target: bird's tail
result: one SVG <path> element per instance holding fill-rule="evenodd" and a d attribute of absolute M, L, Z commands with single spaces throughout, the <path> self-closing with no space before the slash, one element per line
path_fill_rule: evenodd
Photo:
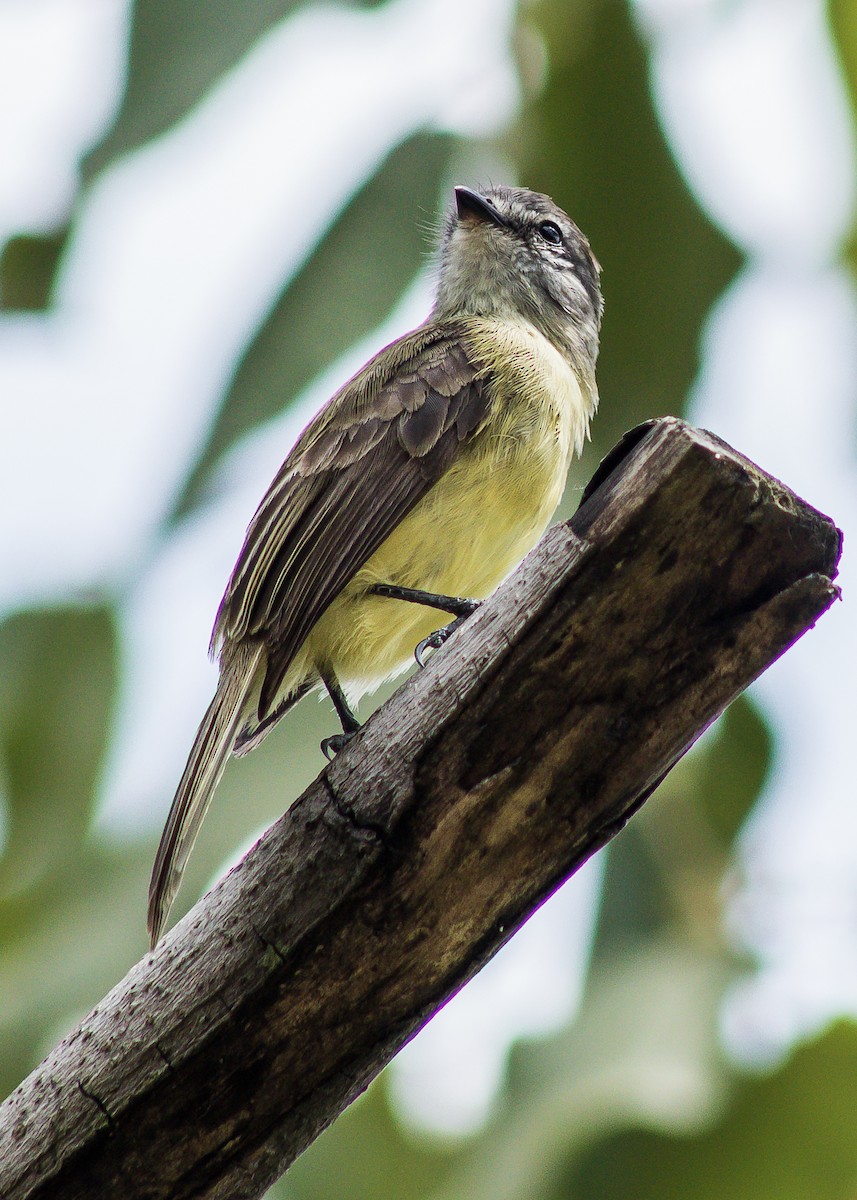
<path fill-rule="evenodd" d="M 201 722 L 175 795 L 156 855 L 149 891 L 148 928 L 153 949 L 159 939 L 171 905 L 179 886 L 184 869 L 214 791 L 224 770 L 246 711 L 248 700 L 257 674 L 262 652 L 261 647 L 242 647 L 223 667 L 215 695 Z"/>

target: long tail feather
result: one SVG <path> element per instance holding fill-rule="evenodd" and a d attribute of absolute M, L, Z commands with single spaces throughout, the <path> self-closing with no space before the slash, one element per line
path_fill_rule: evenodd
<path fill-rule="evenodd" d="M 149 890 L 148 927 L 153 949 L 158 942 L 189 857 L 214 791 L 224 770 L 243 719 L 262 653 L 260 646 L 240 650 L 223 669 L 215 695 L 202 720 L 174 798 L 156 856 Z"/>

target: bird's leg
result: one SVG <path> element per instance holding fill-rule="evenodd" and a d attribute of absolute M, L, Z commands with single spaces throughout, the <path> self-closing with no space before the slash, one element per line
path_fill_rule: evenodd
<path fill-rule="evenodd" d="M 463 618 L 472 614 L 480 605 L 482 601 L 433 593 L 424 590 L 381 583 L 377 583 L 370 588 L 369 593 L 382 597 L 414 603 L 448 612 L 459 618 Z"/>
<path fill-rule="evenodd" d="M 343 733 L 324 739 L 321 743 L 321 748 L 326 757 L 332 760 L 334 754 L 338 753 L 351 739 L 360 728 L 360 724 L 350 707 L 332 667 L 326 666 L 320 670 L 320 675 L 333 703 L 342 726 Z"/>
<path fill-rule="evenodd" d="M 433 593 L 417 589 L 388 584 L 378 583 L 369 589 L 370 593 L 383 597 L 419 604 L 453 614 L 456 619 L 447 625 L 440 628 L 421 641 L 415 649 L 415 659 L 421 668 L 425 666 L 425 652 L 430 649 L 437 649 L 442 646 L 455 629 L 481 605 L 482 601 Z"/>

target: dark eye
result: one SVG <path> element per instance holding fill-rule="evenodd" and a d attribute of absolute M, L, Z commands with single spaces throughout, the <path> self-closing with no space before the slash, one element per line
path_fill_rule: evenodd
<path fill-rule="evenodd" d="M 545 221 L 538 226 L 538 231 L 544 240 L 552 244 L 557 245 L 561 243 L 563 239 L 562 233 L 558 225 L 551 221 Z"/>

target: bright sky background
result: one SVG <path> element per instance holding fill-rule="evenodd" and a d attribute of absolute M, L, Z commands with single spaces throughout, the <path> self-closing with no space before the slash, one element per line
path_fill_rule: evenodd
<path fill-rule="evenodd" d="M 429 304 L 429 280 L 418 281 L 386 326 L 313 385 L 297 410 L 253 434 L 231 454 L 212 503 L 161 543 L 157 530 L 184 478 L 236 357 L 279 289 L 350 193 L 401 137 L 421 126 L 478 134 L 503 126 L 519 101 L 509 41 L 513 0 L 396 0 L 378 12 L 348 13 L 325 7 L 305 9 L 270 33 L 175 130 L 107 170 L 85 198 L 52 313 L 0 318 L 0 380 L 5 436 L 0 442 L 0 613 L 106 588 L 121 596 L 125 663 L 121 713 L 99 819 L 105 831 L 161 826 L 151 797 L 170 795 L 214 679 L 205 652 L 214 610 L 252 508 L 309 413 L 374 349 L 421 319 Z M 850 529 L 857 514 L 854 423 L 857 382 L 857 303 L 852 282 L 834 260 L 854 207 L 854 146 L 820 0 L 637 0 L 636 9 L 652 49 L 652 87 L 669 140 L 704 208 L 749 255 L 747 267 L 710 316 L 690 418 L 715 430 Z M 857 622 L 843 603 L 756 685 L 755 693 L 777 735 L 777 761 L 756 818 L 744 837 L 743 878 L 729 917 L 735 936 L 762 955 L 764 967 L 732 993 L 723 1017 L 727 1041 L 740 1055 L 764 1059 L 839 1011 L 857 1012 L 857 824 L 851 756 L 857 677 L 841 665 L 857 661 Z M 126 0 L 6 0 L 0 4 L 0 235 L 51 228 L 75 195 L 75 163 L 111 118 L 120 97 L 126 38 Z M 474 1126 L 487 1110 L 512 1036 L 557 1029 L 577 1002 L 597 883 L 597 868 L 563 890 L 398 1060 L 396 1090 L 412 1119 L 438 1129 Z M 471 165 L 499 177 L 509 172 L 493 163 Z M 278 141 L 289 147 L 280 159 L 268 151 Z M 846 555 L 841 583 L 853 587 Z"/>

